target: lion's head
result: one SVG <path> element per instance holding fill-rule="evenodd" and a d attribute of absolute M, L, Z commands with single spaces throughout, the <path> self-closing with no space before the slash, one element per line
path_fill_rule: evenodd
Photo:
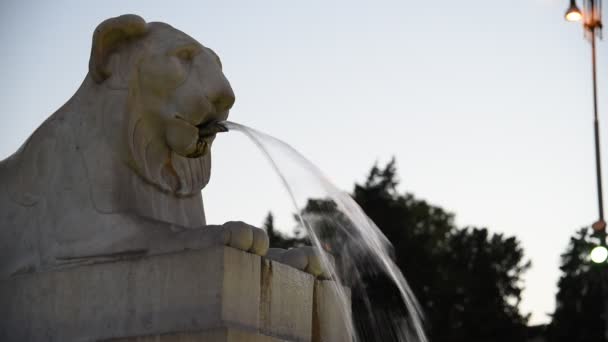
<path fill-rule="evenodd" d="M 127 105 L 127 126 L 126 137 L 129 147 L 128 164 L 143 178 L 164 191 L 183 196 L 197 193 L 207 184 L 210 174 L 210 148 L 216 133 L 222 128 L 215 123 L 225 120 L 234 102 L 234 94 L 229 83 L 223 74 L 220 60 L 215 53 L 184 33 L 164 23 L 147 23 L 137 15 L 124 15 L 104 21 L 99 25 L 94 34 L 89 70 L 90 77 L 100 86 L 128 92 Z"/>

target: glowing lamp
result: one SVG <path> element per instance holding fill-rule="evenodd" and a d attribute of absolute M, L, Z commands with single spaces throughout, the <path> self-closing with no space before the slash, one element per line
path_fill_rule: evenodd
<path fill-rule="evenodd" d="M 570 5 L 567 11 L 566 10 L 565 16 L 566 20 L 571 22 L 580 21 L 582 18 L 582 14 L 580 10 L 577 6 L 575 2 L 575 0 L 570 0 Z"/>
<path fill-rule="evenodd" d="M 604 246 L 597 246 L 592 249 L 592 250 L 590 254 L 591 261 L 598 264 L 600 263 L 604 263 L 608 258 L 608 249 Z"/>

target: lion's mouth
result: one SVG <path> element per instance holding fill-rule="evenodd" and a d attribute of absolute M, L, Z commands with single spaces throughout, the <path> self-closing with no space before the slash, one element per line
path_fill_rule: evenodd
<path fill-rule="evenodd" d="M 229 130 L 220 122 L 218 121 L 211 121 L 195 126 L 199 129 L 195 150 L 191 153 L 186 156 L 189 158 L 197 158 L 202 156 L 209 152 L 211 144 L 217 133 L 226 132 Z"/>
<path fill-rule="evenodd" d="M 210 122 L 195 126 L 199 129 L 199 137 L 205 138 L 206 137 L 213 136 L 218 133 L 225 132 L 229 131 L 228 130 L 221 121 L 212 121 Z"/>

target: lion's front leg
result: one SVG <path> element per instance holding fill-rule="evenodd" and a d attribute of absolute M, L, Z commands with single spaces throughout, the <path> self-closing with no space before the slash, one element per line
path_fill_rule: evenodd
<path fill-rule="evenodd" d="M 229 221 L 220 226 L 223 231 L 225 245 L 245 251 L 262 256 L 265 256 L 269 248 L 269 239 L 265 230 L 252 226 L 240 221 Z"/>
<path fill-rule="evenodd" d="M 310 246 L 304 246 L 302 247 L 292 248 L 287 250 L 279 248 L 270 248 L 267 254 L 267 258 L 277 261 L 313 275 L 322 279 L 330 279 L 331 277 L 332 271 L 322 263 L 324 257 L 329 264 L 329 268 L 335 268 L 335 261 L 332 255 Z"/>

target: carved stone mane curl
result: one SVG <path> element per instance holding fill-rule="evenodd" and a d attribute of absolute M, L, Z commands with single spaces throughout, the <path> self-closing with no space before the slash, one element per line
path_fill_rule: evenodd
<path fill-rule="evenodd" d="M 132 160 L 132 166 L 137 173 L 147 181 L 164 191 L 173 193 L 180 196 L 188 196 L 196 193 L 206 186 L 210 178 L 211 159 L 209 154 L 196 158 L 187 158 L 179 155 L 167 148 L 165 144 L 151 139 L 147 131 L 148 127 L 143 117 L 137 113 L 131 112 L 129 116 L 128 130 L 127 134 Z"/>

